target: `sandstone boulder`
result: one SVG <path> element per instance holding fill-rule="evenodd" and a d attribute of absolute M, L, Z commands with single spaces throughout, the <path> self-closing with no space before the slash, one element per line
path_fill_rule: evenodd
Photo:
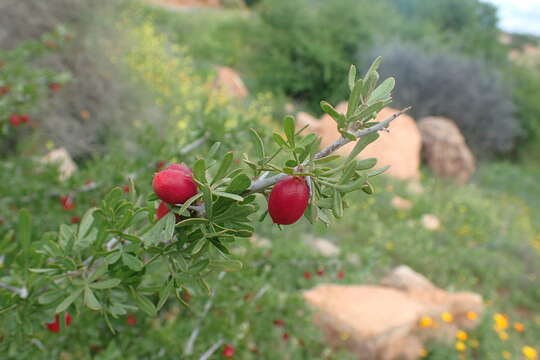
<path fill-rule="evenodd" d="M 61 181 L 68 179 L 77 169 L 77 165 L 75 164 L 67 150 L 64 148 L 59 148 L 51 151 L 41 159 L 41 162 L 45 164 L 57 164 L 59 168 L 59 177 Z"/>
<path fill-rule="evenodd" d="M 380 136 L 377 141 L 367 146 L 362 153 L 358 156 L 363 159 L 373 157 L 378 159 L 377 167 L 392 166 L 386 173 L 391 176 L 402 179 L 419 179 L 419 173 L 421 141 L 420 133 L 414 120 L 409 115 L 402 115 L 390 124 L 389 132 L 379 132 Z M 321 144 L 322 148 L 329 145 L 342 136 L 337 130 L 335 121 L 329 115 L 325 115 L 319 120 L 317 120 L 307 113 L 297 113 L 297 127 L 301 128 L 306 125 L 310 125 L 304 133 L 315 133 L 322 138 Z M 376 121 L 381 121 L 385 119 L 398 111 L 398 110 L 387 107 L 379 113 Z M 354 147 L 354 143 L 349 143 L 337 151 L 338 155 L 347 156 Z M 336 110 L 343 113 L 347 111 L 347 103 L 343 102 L 336 106 Z"/>
<path fill-rule="evenodd" d="M 243 99 L 247 97 L 249 93 L 241 77 L 237 72 L 232 69 L 228 67 L 219 67 L 217 71 L 217 76 L 215 82 L 215 87 L 220 89 L 232 97 Z"/>
<path fill-rule="evenodd" d="M 304 299 L 315 311 L 315 323 L 322 328 L 330 345 L 335 346 L 345 346 L 363 360 L 417 359 L 421 357 L 424 342 L 433 339 L 441 341 L 454 341 L 457 329 L 474 327 L 478 324 L 483 308 L 481 296 L 471 293 L 449 293 L 433 285 L 429 280 L 405 266 L 400 266 L 390 273 L 382 282 L 387 286 L 356 286 L 322 285 L 304 292 Z M 472 312 L 477 316 L 471 317 Z"/>
<path fill-rule="evenodd" d="M 458 127 L 451 120 L 441 117 L 425 117 L 420 120 L 418 124 L 422 137 L 422 157 L 425 162 L 432 170 L 437 177 L 445 179 L 454 179 L 458 184 L 463 184 L 467 182 L 475 171 L 475 159 Z"/>

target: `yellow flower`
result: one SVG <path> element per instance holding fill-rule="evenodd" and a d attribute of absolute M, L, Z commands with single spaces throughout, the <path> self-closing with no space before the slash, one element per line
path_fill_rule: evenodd
<path fill-rule="evenodd" d="M 538 354 L 536 350 L 533 348 L 529 346 L 525 346 L 522 348 L 522 352 L 524 356 L 528 359 L 536 359 L 538 358 Z"/>
<path fill-rule="evenodd" d="M 420 353 L 420 357 L 424 358 L 425 357 L 429 354 L 427 350 L 426 349 L 422 349 Z"/>
<path fill-rule="evenodd" d="M 458 330 L 456 333 L 456 337 L 458 340 L 465 341 L 468 339 L 468 335 L 465 331 L 461 330 Z"/>
<path fill-rule="evenodd" d="M 470 347 L 473 348 L 477 348 L 479 347 L 479 343 L 478 340 L 474 339 L 473 339 L 471 340 L 470 341 Z"/>
<path fill-rule="evenodd" d="M 453 322 L 453 317 L 451 313 L 446 312 L 441 314 L 441 319 L 445 322 L 449 323 Z"/>
<path fill-rule="evenodd" d="M 506 351 L 503 351 L 502 353 L 502 357 L 505 359 L 511 359 L 512 356 L 510 352 Z"/>
<path fill-rule="evenodd" d="M 392 242 L 388 242 L 389 243 L 386 243 L 385 247 L 387 248 L 385 249 L 392 250 L 394 248 L 394 244 Z"/>
<path fill-rule="evenodd" d="M 455 346 L 456 350 L 461 352 L 466 350 L 466 346 L 464 342 L 459 341 L 455 343 Z"/>
<path fill-rule="evenodd" d="M 496 314 L 495 314 L 493 318 L 495 322 L 495 330 L 499 331 L 507 329 L 509 325 L 508 323 L 508 319 L 505 315 L 498 313 Z"/>
<path fill-rule="evenodd" d="M 476 312 L 470 311 L 466 313 L 466 315 L 469 320 L 476 320 L 478 318 L 478 314 Z"/>
<path fill-rule="evenodd" d="M 514 329 L 518 332 L 522 332 L 526 329 L 525 328 L 523 324 L 519 322 L 515 322 L 514 325 Z"/>
<path fill-rule="evenodd" d="M 506 341 L 508 338 L 509 337 L 507 332 L 503 331 L 499 331 L 501 332 L 498 332 L 499 337 L 502 341 Z"/>
<path fill-rule="evenodd" d="M 342 341 L 346 341 L 350 336 L 350 334 L 345 332 L 342 332 L 340 335 L 341 342 Z"/>
<path fill-rule="evenodd" d="M 433 321 L 431 317 L 425 316 L 423 316 L 420 321 L 420 327 L 425 328 L 425 327 L 429 327 L 433 325 Z"/>

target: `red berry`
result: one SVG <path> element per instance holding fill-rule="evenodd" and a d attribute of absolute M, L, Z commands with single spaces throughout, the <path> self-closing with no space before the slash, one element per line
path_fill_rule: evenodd
<path fill-rule="evenodd" d="M 71 216 L 70 222 L 73 224 L 78 224 L 80 222 L 81 218 L 78 216 L 73 216 L 72 218 Z"/>
<path fill-rule="evenodd" d="M 345 276 L 345 272 L 343 271 L 339 271 L 341 272 L 338 272 L 337 276 L 339 279 L 343 279 Z"/>
<path fill-rule="evenodd" d="M 128 185 L 124 185 L 123 188 L 123 192 L 125 193 L 129 193 L 130 191 L 130 186 Z"/>
<path fill-rule="evenodd" d="M 45 324 L 49 331 L 56 333 L 60 332 L 60 327 L 59 316 L 57 313 L 55 316 L 55 321 L 48 323 Z"/>
<path fill-rule="evenodd" d="M 183 203 L 193 196 L 197 194 L 197 186 L 191 175 L 182 171 L 170 169 L 166 169 L 155 174 L 152 182 L 153 190 L 160 199 L 170 204 L 178 204 Z"/>
<path fill-rule="evenodd" d="M 20 118 L 20 122 L 23 123 L 28 123 L 30 119 L 29 116 L 25 114 L 26 115 L 21 115 Z"/>
<path fill-rule="evenodd" d="M 137 322 L 136 318 L 132 315 L 128 315 L 126 321 L 126 323 L 130 326 L 136 326 Z"/>
<path fill-rule="evenodd" d="M 273 323 L 275 326 L 279 326 L 281 327 L 285 325 L 285 322 L 284 321 L 280 319 L 277 319 L 273 321 Z"/>
<path fill-rule="evenodd" d="M 325 273 L 324 269 L 318 269 L 317 271 L 317 275 L 319 276 L 323 276 Z"/>
<path fill-rule="evenodd" d="M 62 86 L 58 83 L 53 83 L 49 84 L 49 89 L 55 91 L 60 89 L 61 87 Z"/>
<path fill-rule="evenodd" d="M 72 196 L 68 195 L 60 197 L 60 201 L 65 211 L 71 210 L 75 208 L 75 204 L 74 204 Z"/>
<path fill-rule="evenodd" d="M 309 272 L 304 272 L 303 276 L 304 276 L 305 279 L 310 279 L 312 276 L 313 275 Z"/>
<path fill-rule="evenodd" d="M 283 333 L 282 336 L 283 340 L 286 341 L 289 339 L 289 334 L 287 333 Z"/>
<path fill-rule="evenodd" d="M 222 354 L 225 357 L 232 357 L 234 354 L 235 349 L 234 348 L 232 345 L 226 344 L 223 349 Z"/>
<path fill-rule="evenodd" d="M 164 216 L 170 212 L 170 210 L 166 202 L 161 201 L 156 211 L 156 218 L 159 220 L 164 217 Z"/>
<path fill-rule="evenodd" d="M 10 116 L 9 120 L 12 126 L 17 127 L 20 125 L 21 121 L 21 117 L 19 115 L 15 114 L 14 114 Z"/>
<path fill-rule="evenodd" d="M 165 169 L 170 170 L 175 170 L 183 172 L 187 174 L 192 175 L 193 173 L 191 169 L 185 165 L 183 164 L 172 163 Z"/>
<path fill-rule="evenodd" d="M 268 202 L 268 211 L 274 223 L 284 225 L 293 224 L 301 218 L 307 207 L 309 200 L 309 189 L 304 178 L 296 177 L 287 177 L 276 184 L 271 191 Z"/>
<path fill-rule="evenodd" d="M 72 318 L 70 314 L 69 313 L 65 313 L 65 325 L 68 326 L 71 324 L 72 320 Z"/>

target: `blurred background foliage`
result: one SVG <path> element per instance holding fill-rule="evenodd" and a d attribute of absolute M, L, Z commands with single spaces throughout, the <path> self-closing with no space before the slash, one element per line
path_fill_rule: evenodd
<path fill-rule="evenodd" d="M 74 314 L 74 325 L 56 337 L 43 330 L 30 346 L 17 347 L 6 330 L 0 330 L 0 348 L 7 358 L 117 359 L 177 357 L 195 327 L 202 329 L 192 351 L 198 357 L 220 338 L 234 345 L 241 359 L 302 359 L 348 359 L 350 354 L 324 347 L 320 333 L 311 325 L 309 311 L 302 302 L 300 291 L 324 282 L 373 283 L 388 269 L 402 262 L 427 275 L 440 287 L 480 292 L 490 304 L 483 325 L 470 336 L 480 341 L 478 349 L 467 354 L 476 359 L 496 359 L 506 350 L 520 358 L 523 345 L 539 345 L 540 259 L 540 172 L 540 69 L 523 49 L 539 41 L 530 35 L 510 34 L 510 42 L 502 41 L 494 6 L 475 0 L 332 0 L 246 0 L 249 10 L 238 8 L 178 12 L 136 1 L 30 0 L 5 0 L 0 3 L 0 46 L 2 54 L 16 51 L 24 41 L 38 41 L 62 24 L 69 35 L 54 49 L 34 58 L 18 58 L 17 63 L 29 70 L 40 69 L 56 74 L 69 74 L 59 91 L 43 93 L 28 110 L 34 126 L 12 129 L 0 147 L 0 240 L 14 229 L 22 207 L 33 213 L 33 238 L 57 229 L 59 224 L 73 222 L 114 186 L 124 187 L 132 177 L 139 192 L 149 193 L 151 177 L 159 162 L 180 161 L 188 163 L 205 154 L 212 142 L 219 139 L 227 148 L 249 153 L 253 151 L 246 130 L 255 126 L 266 137 L 282 114 L 284 102 L 318 114 L 321 98 L 335 103 L 345 98 L 344 75 L 352 62 L 362 69 L 377 55 L 383 55 L 382 74 L 396 76 L 395 106 L 413 105 L 413 115 L 445 115 L 456 121 L 482 165 L 471 184 L 461 187 L 434 179 L 427 171 L 422 174 L 423 194 L 412 193 L 404 182 L 381 178 L 376 188 L 387 189 L 371 198 L 352 198 L 344 219 L 328 229 L 302 223 L 281 232 L 267 221 L 258 226 L 258 238 L 271 239 L 269 248 L 250 241 L 236 246 L 235 252 L 245 260 L 247 269 L 211 281 L 216 293 L 212 308 L 202 317 L 208 298 L 194 292 L 190 301 L 193 311 L 172 303 L 155 320 L 138 313 L 135 327 L 117 319 L 118 334 L 113 336 L 93 313 Z M 217 65 L 229 65 L 242 73 L 253 96 L 243 100 L 233 99 L 212 87 Z M 38 161 L 46 151 L 59 146 L 67 148 L 80 168 L 68 181 L 58 181 L 58 170 Z M 499 312 L 525 324 L 526 331 L 502 342 L 493 330 L 491 314 Z M 314 252 L 304 241 L 305 236 L 323 236 L 335 242 L 343 251 L 337 258 L 328 259 Z M 436 214 L 444 223 L 437 233 L 418 228 L 422 214 Z M 457 356 L 455 348 L 437 344 L 430 348 L 429 359 L 447 359 Z M 398 210 L 390 205 L 394 194 L 414 200 L 412 210 Z M 206 136 L 207 142 L 189 155 L 179 152 L 185 145 Z M 0 278 L 9 277 L 9 258 L 0 257 Z M 58 198 L 72 195 L 76 208 L 65 210 Z M 0 97 L 0 114 L 10 114 L 12 107 Z M 314 273 L 324 268 L 324 275 L 305 278 L 304 272 Z M 274 326 L 275 319 L 285 319 L 286 327 Z M 41 321 L 51 321 L 53 309 Z M 16 318 L 0 320 L 16 325 Z M 343 270 L 344 280 L 336 277 Z"/>

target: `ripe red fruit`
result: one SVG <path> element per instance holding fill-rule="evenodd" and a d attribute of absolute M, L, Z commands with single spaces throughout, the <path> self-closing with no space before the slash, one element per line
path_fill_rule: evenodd
<path fill-rule="evenodd" d="M 304 272 L 303 276 L 304 276 L 305 279 L 310 279 L 312 276 L 313 275 L 309 272 Z"/>
<path fill-rule="evenodd" d="M 70 314 L 69 313 L 65 313 L 65 325 L 68 326 L 71 324 L 72 320 L 72 318 Z"/>
<path fill-rule="evenodd" d="M 233 346 L 228 344 L 226 345 L 225 345 L 223 349 L 222 354 L 225 357 L 232 357 L 234 354 L 234 350 L 235 350 Z"/>
<path fill-rule="evenodd" d="M 282 337 L 284 341 L 288 341 L 289 337 L 290 337 L 288 333 L 284 333 L 283 332 Z"/>
<path fill-rule="evenodd" d="M 339 279 L 343 279 L 345 276 L 345 272 L 343 271 L 339 271 L 341 272 L 338 272 L 337 276 Z"/>
<path fill-rule="evenodd" d="M 56 333 L 60 332 L 60 324 L 58 321 L 58 315 L 56 315 L 56 319 L 55 321 L 50 323 L 46 323 L 46 326 L 48 330 L 54 333 Z"/>
<path fill-rule="evenodd" d="M 152 182 L 153 190 L 160 199 L 170 204 L 178 204 L 183 203 L 193 196 L 197 194 L 197 186 L 190 173 L 178 170 L 166 169 L 155 174 Z"/>
<path fill-rule="evenodd" d="M 30 119 L 29 116 L 25 114 L 26 115 L 21 115 L 20 118 L 20 122 L 23 123 L 28 123 Z"/>
<path fill-rule="evenodd" d="M 276 326 L 280 326 L 280 327 L 285 325 L 285 322 L 284 321 L 280 319 L 277 319 L 273 321 L 273 324 Z"/>
<path fill-rule="evenodd" d="M 55 91 L 60 89 L 61 88 L 61 84 L 57 83 L 53 83 L 49 84 L 49 89 Z"/>
<path fill-rule="evenodd" d="M 136 318 L 132 315 L 128 315 L 126 321 L 126 323 L 130 326 L 136 326 L 137 322 Z"/>
<path fill-rule="evenodd" d="M 78 224 L 81 220 L 82 219 L 78 216 L 73 216 L 72 218 L 71 216 L 70 222 L 73 224 Z"/>
<path fill-rule="evenodd" d="M 60 202 L 65 210 L 67 211 L 69 210 L 73 210 L 75 207 L 72 196 L 68 195 L 60 197 Z"/>
<path fill-rule="evenodd" d="M 192 175 L 193 173 L 191 169 L 185 165 L 183 164 L 172 163 L 165 169 L 170 170 L 175 170 L 183 172 L 187 174 Z"/>
<path fill-rule="evenodd" d="M 17 127 L 20 125 L 21 121 L 21 117 L 19 115 L 15 114 L 14 114 L 10 116 L 9 120 L 12 126 Z"/>
<path fill-rule="evenodd" d="M 130 186 L 128 185 L 124 185 L 123 188 L 123 192 L 125 193 L 129 193 L 130 191 Z"/>
<path fill-rule="evenodd" d="M 284 225 L 293 224 L 301 218 L 307 207 L 309 200 L 309 189 L 304 178 L 298 177 L 287 177 L 276 184 L 271 191 L 268 202 L 268 211 L 274 223 Z"/>
<path fill-rule="evenodd" d="M 156 211 L 156 218 L 159 220 L 164 217 L 164 216 L 170 212 L 170 210 L 168 206 L 165 202 L 161 201 Z"/>

